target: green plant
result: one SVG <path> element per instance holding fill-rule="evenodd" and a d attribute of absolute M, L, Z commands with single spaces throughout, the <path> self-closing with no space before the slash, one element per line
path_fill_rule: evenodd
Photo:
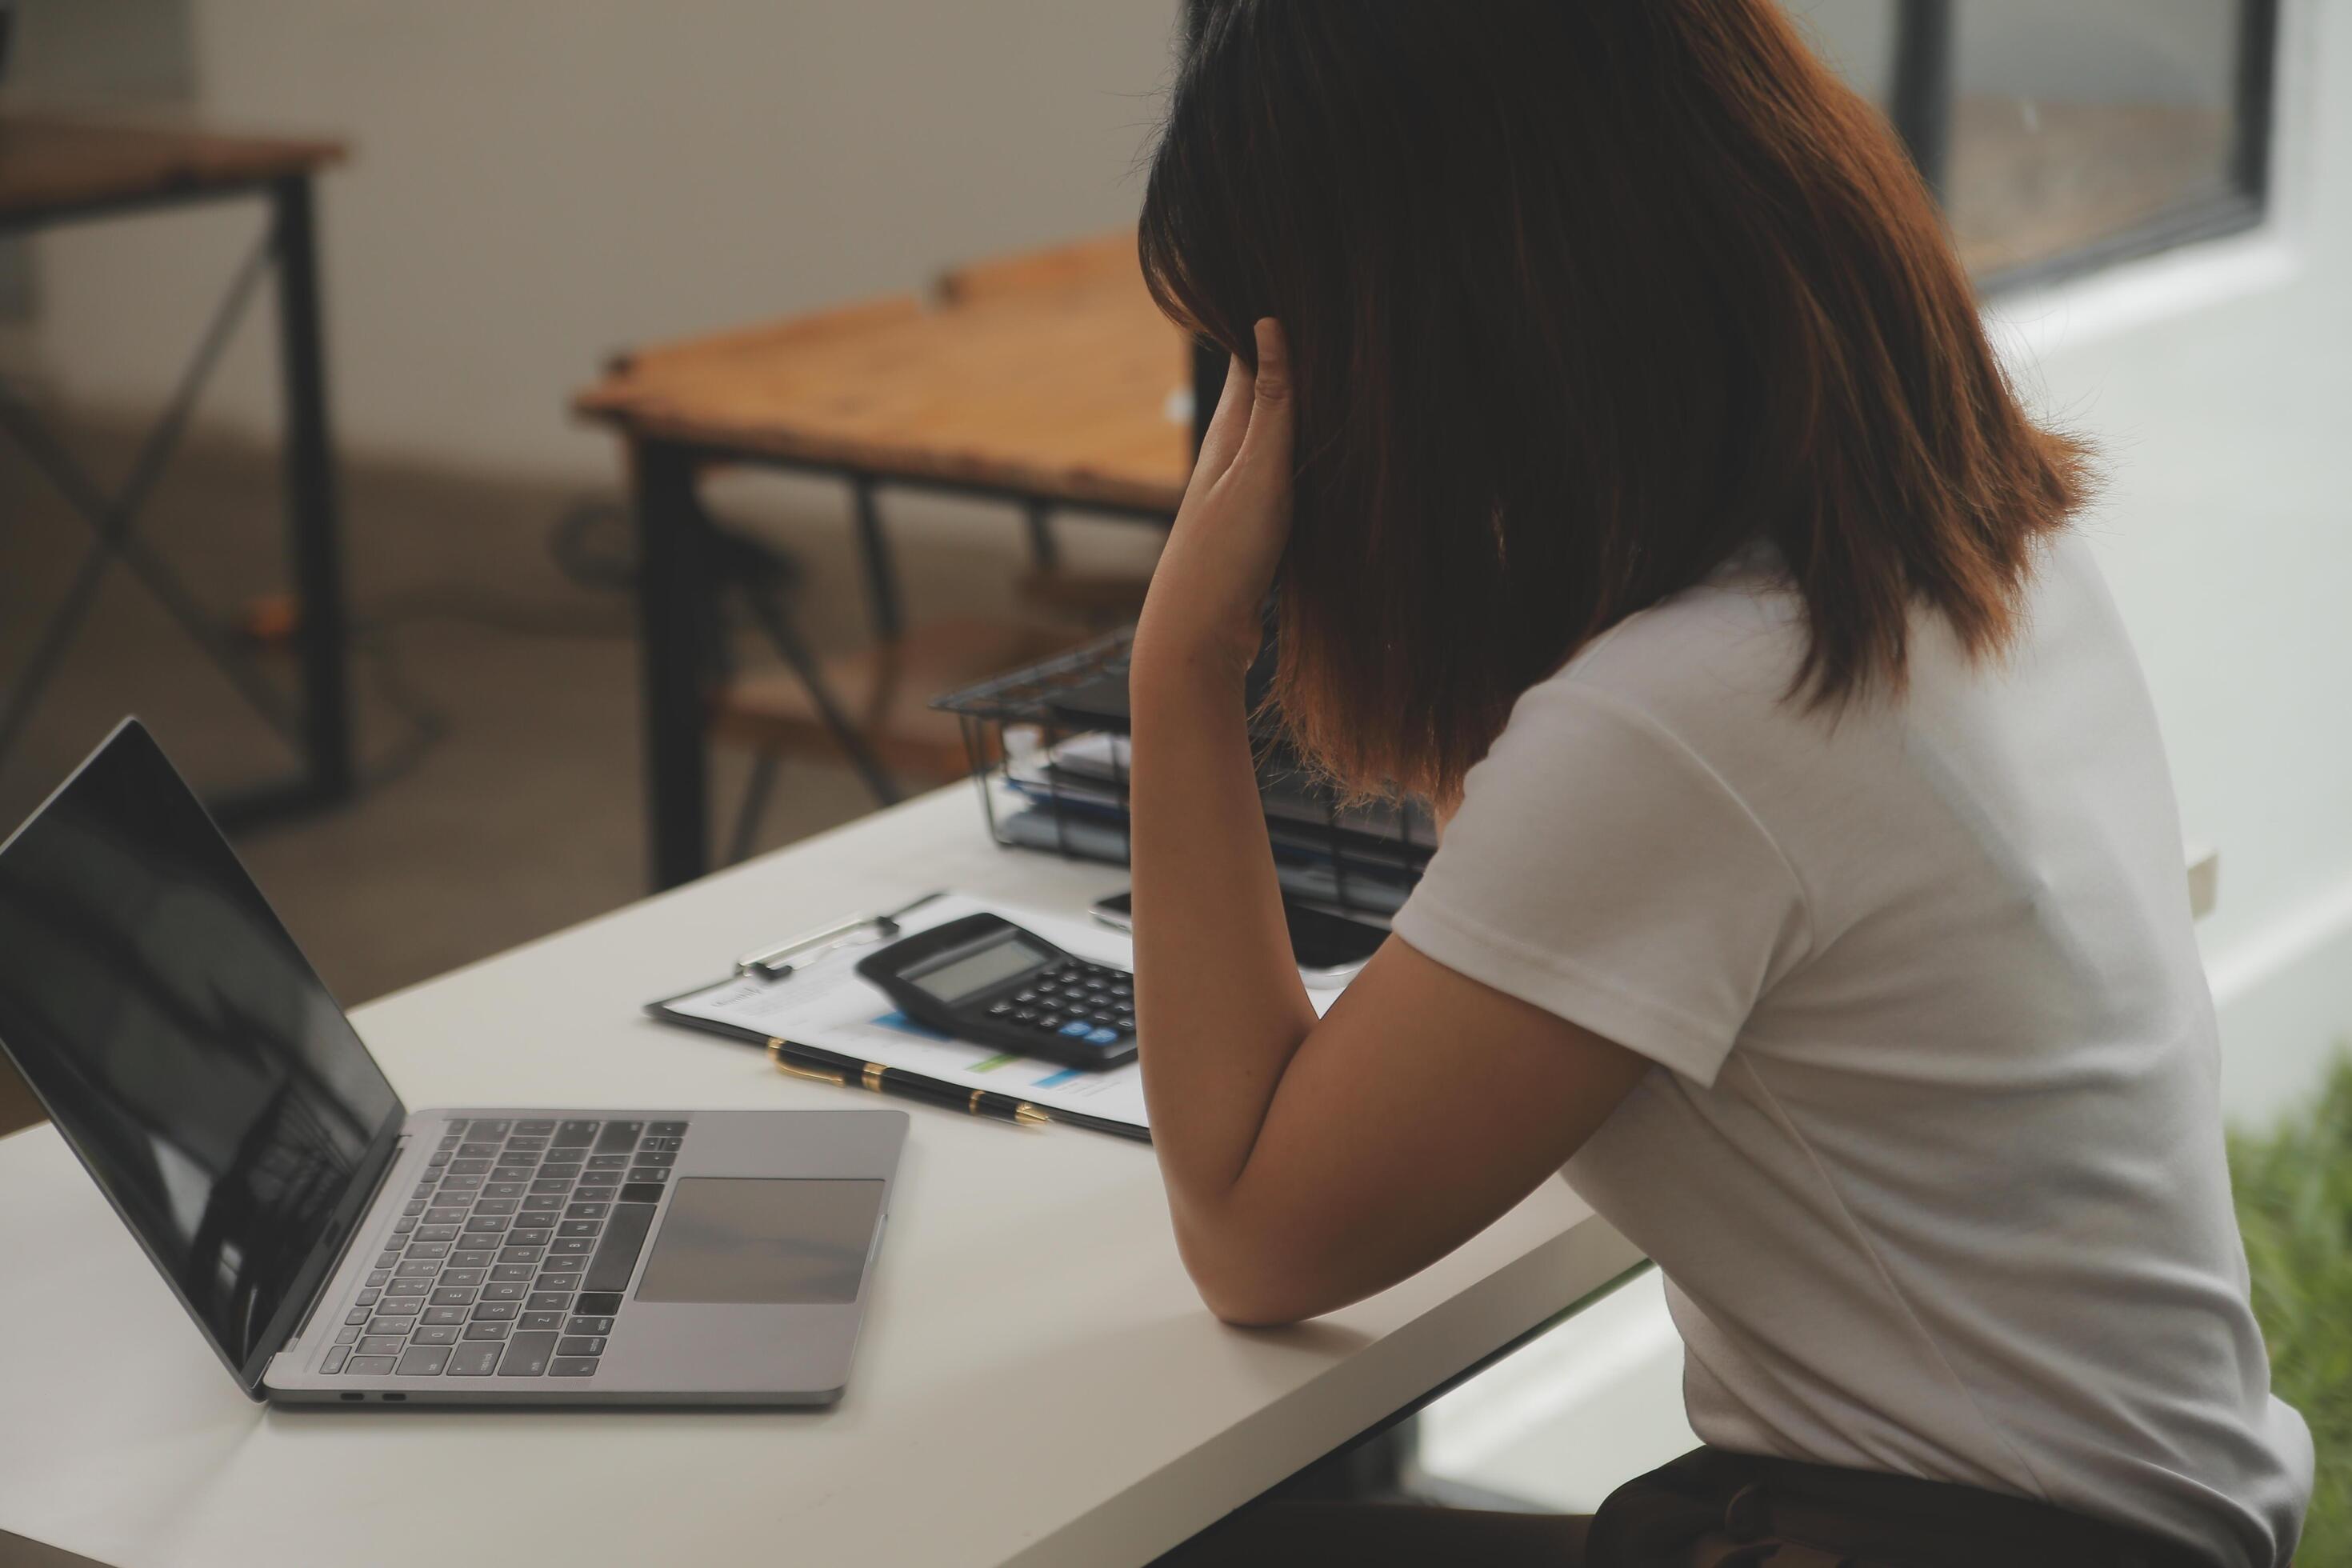
<path fill-rule="evenodd" d="M 2340 1568 L 2352 1563 L 2352 1058 L 2338 1063 L 2320 1100 L 2307 1115 L 2291 1118 L 2268 1136 L 2231 1135 L 2230 1153 L 2238 1212 L 2251 1269 L 2253 1304 L 2270 1352 L 2274 1393 L 2301 1412 L 2311 1427 L 2317 1456 L 2316 1488 L 2297 1560 L 2300 1568 Z"/>

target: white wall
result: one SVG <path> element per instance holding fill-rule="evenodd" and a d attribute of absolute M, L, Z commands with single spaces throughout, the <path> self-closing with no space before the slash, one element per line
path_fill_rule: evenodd
<path fill-rule="evenodd" d="M 2282 55 L 2279 214 L 2266 234 L 2173 255 L 2043 299 L 2004 301 L 1999 309 L 2028 384 L 2055 417 L 2097 439 L 2108 461 L 2106 492 L 2088 521 L 2139 648 L 2160 712 L 2189 834 L 2221 849 L 2221 902 L 2202 931 L 2228 1051 L 2224 1093 L 2239 1116 L 2262 1117 L 2295 1099 L 2332 1042 L 2352 1041 L 2352 500 L 2343 454 L 2352 404 L 2352 14 L 2333 0 L 2289 1 Z"/>
<path fill-rule="evenodd" d="M 566 421 L 565 400 L 613 348 L 915 286 L 955 260 L 1130 222 L 1141 195 L 1131 171 L 1165 73 L 1174 0 L 189 0 L 197 96 L 206 113 L 230 121 L 347 134 L 356 157 L 323 188 L 331 364 L 338 424 L 349 447 L 536 475 L 611 475 L 610 442 Z M 107 224 L 41 242 L 39 367 L 71 396 L 110 404 L 154 397 L 257 221 L 241 214 Z M 268 429 L 276 414 L 266 331 L 245 340 L 207 408 L 230 423 Z M 38 91 L 37 59 L 19 89 Z"/>

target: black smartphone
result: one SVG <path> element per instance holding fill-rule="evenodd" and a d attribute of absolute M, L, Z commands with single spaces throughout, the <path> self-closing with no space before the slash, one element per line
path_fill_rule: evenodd
<path fill-rule="evenodd" d="M 1300 903 L 1286 895 L 1282 903 L 1297 964 L 1311 979 L 1344 978 L 1367 962 L 1389 933 L 1380 927 Z M 1132 930 L 1132 892 L 1123 892 L 1097 900 L 1091 908 L 1096 920 L 1124 931 Z"/>

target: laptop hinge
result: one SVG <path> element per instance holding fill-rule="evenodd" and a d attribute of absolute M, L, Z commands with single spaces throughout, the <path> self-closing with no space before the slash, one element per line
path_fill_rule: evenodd
<path fill-rule="evenodd" d="M 326 1302 L 350 1253 L 367 1231 L 367 1223 L 414 1135 L 404 1130 L 394 1137 L 383 1166 L 357 1209 L 352 1226 L 329 1263 L 303 1314 L 290 1335 L 273 1351 L 273 1358 L 304 1339 L 320 1307 Z"/>

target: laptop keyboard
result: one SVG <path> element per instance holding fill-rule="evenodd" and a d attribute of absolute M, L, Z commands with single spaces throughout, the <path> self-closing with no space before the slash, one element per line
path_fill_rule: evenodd
<path fill-rule="evenodd" d="M 685 1121 L 477 1120 L 452 1121 L 337 1331 L 320 1368 L 326 1374 L 470 1378 L 576 1378 L 594 1375 L 688 1129 Z"/>

